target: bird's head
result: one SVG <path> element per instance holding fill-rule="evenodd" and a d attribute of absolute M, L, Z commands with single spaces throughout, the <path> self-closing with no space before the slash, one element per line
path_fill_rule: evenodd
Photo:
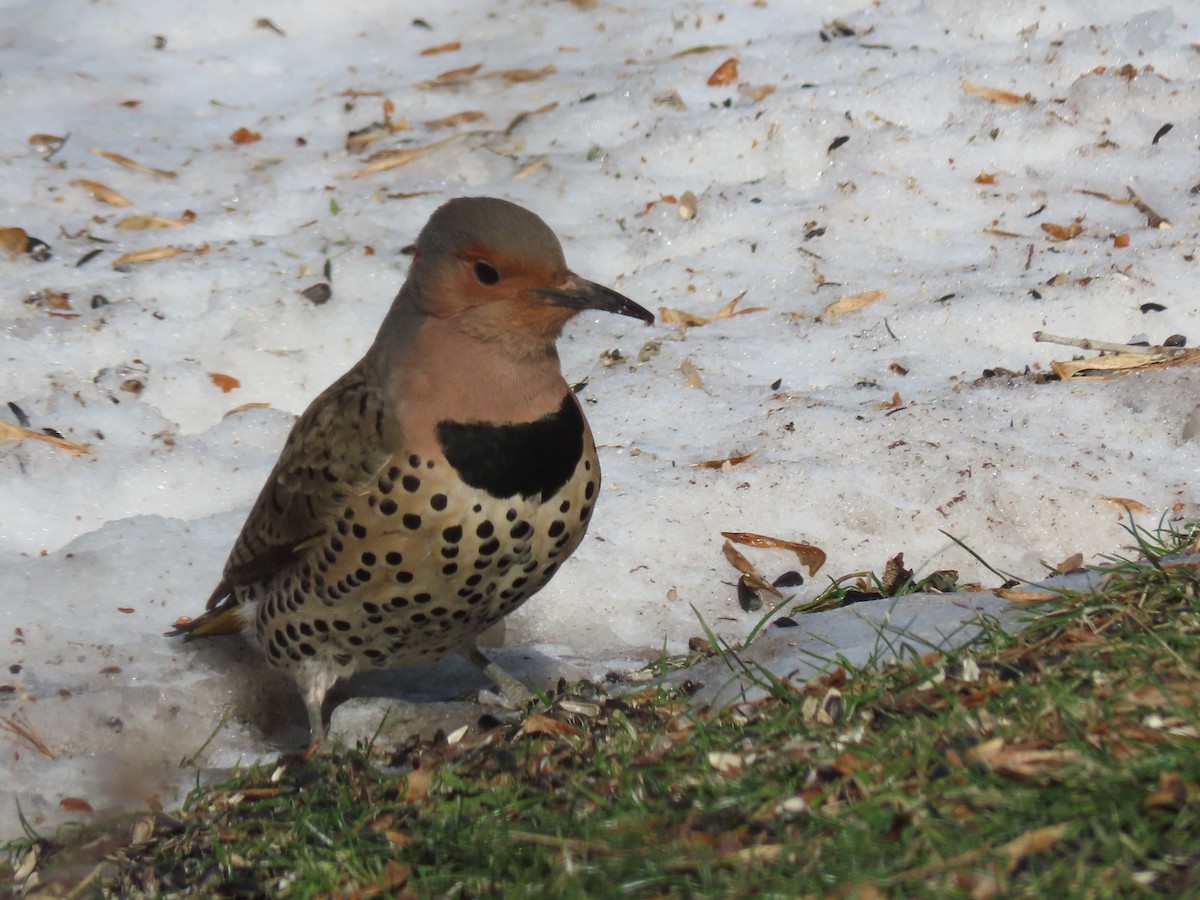
<path fill-rule="evenodd" d="M 477 341 L 502 344 L 518 355 L 535 355 L 550 349 L 567 321 L 582 310 L 600 310 L 653 322 L 652 313 L 617 292 L 584 279 L 568 270 L 558 238 L 539 217 L 514 203 L 492 198 L 459 198 L 444 204 L 433 214 L 417 239 L 415 258 L 409 276 L 415 305 L 423 315 L 447 322 Z"/>

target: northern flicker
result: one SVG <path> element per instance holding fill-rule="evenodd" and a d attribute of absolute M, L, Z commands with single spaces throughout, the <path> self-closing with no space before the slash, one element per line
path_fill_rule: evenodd
<path fill-rule="evenodd" d="M 584 537 L 600 487 L 600 468 L 593 438 L 578 401 L 561 373 L 555 342 L 567 321 L 582 310 L 608 311 L 653 323 L 653 314 L 624 296 L 569 271 L 558 238 L 538 216 L 510 202 L 487 198 L 460 198 L 440 206 L 420 233 L 408 277 L 364 358 L 314 400 L 298 419 L 228 558 L 205 613 L 171 631 L 189 639 L 245 631 L 271 664 L 292 671 L 306 706 L 314 740 L 324 734 L 323 702 L 333 683 L 362 669 L 429 662 L 456 652 L 466 655 L 506 692 L 520 692 L 520 685 L 477 650 L 476 637 L 543 588 Z"/>

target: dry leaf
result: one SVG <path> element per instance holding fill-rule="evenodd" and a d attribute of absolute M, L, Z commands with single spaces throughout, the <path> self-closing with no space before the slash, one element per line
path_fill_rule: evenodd
<path fill-rule="evenodd" d="M 5 251 L 15 256 L 26 253 L 28 249 L 30 238 L 23 228 L 16 227 L 0 227 L 0 249 Z"/>
<path fill-rule="evenodd" d="M 35 440 L 55 446 L 75 455 L 81 455 L 90 452 L 90 448 L 87 446 L 0 421 L 0 440 L 20 441 L 25 440 Z"/>
<path fill-rule="evenodd" d="M 440 74 L 433 79 L 420 82 L 415 86 L 419 89 L 426 90 L 436 88 L 458 86 L 466 83 L 468 79 L 482 68 L 482 63 L 470 66 L 453 69 Z"/>
<path fill-rule="evenodd" d="M 743 754 L 720 751 L 712 751 L 707 754 L 708 763 L 725 778 L 730 779 L 738 777 L 744 767 L 757 759 L 757 754 L 752 752 Z"/>
<path fill-rule="evenodd" d="M 180 248 L 169 246 L 161 246 L 159 247 L 149 248 L 124 254 L 113 262 L 111 266 L 115 268 L 136 263 L 148 262 L 171 257 L 186 252 Z"/>
<path fill-rule="evenodd" d="M 94 198 L 110 205 L 121 207 L 133 206 L 132 202 L 116 191 L 99 182 L 85 179 L 79 179 L 70 183 L 83 187 L 91 193 Z"/>
<path fill-rule="evenodd" d="M 815 546 L 804 543 L 781 539 L 755 533 L 737 532 L 721 532 L 722 536 L 733 542 L 760 548 L 789 550 L 796 553 L 802 565 L 808 567 L 810 577 L 816 574 L 826 561 L 826 553 Z"/>
<path fill-rule="evenodd" d="M 518 112 L 509 123 L 504 130 L 504 136 L 511 136 L 512 132 L 531 117 L 552 111 L 558 107 L 558 101 L 553 101 L 536 109 Z"/>
<path fill-rule="evenodd" d="M 265 409 L 270 408 L 270 404 L 263 402 L 249 402 L 235 407 L 227 411 L 222 418 L 227 418 L 238 413 L 252 409 Z"/>
<path fill-rule="evenodd" d="M 986 185 L 993 185 L 997 182 L 994 174 L 981 172 L 975 179 L 975 183 Z"/>
<path fill-rule="evenodd" d="M 1016 105 L 1026 102 L 1026 98 L 1011 92 L 985 87 L 964 79 L 962 86 L 966 93 L 975 95 L 994 102 L 1010 105 Z"/>
<path fill-rule="evenodd" d="M 69 300 L 69 294 L 50 289 L 46 289 L 43 293 L 46 302 L 50 309 L 62 311 L 72 309 Z"/>
<path fill-rule="evenodd" d="M 539 713 L 532 713 L 520 729 L 519 734 L 534 735 L 560 736 L 562 735 L 573 736 L 579 733 L 575 727 L 564 721 Z"/>
<path fill-rule="evenodd" d="M 703 391 L 707 393 L 707 390 L 705 386 L 698 370 L 690 360 L 686 359 L 679 366 L 680 373 L 683 373 L 689 386 Z"/>
<path fill-rule="evenodd" d="M 519 180 L 524 178 L 547 165 L 548 161 L 548 157 L 544 155 L 540 155 L 533 158 L 521 166 L 512 176 L 512 180 Z"/>
<path fill-rule="evenodd" d="M 437 130 L 452 127 L 471 122 L 487 119 L 487 115 L 481 111 L 471 110 L 461 112 L 448 116 L 426 122 L 426 128 L 429 130 Z"/>
<path fill-rule="evenodd" d="M 1128 498 L 1112 496 L 1101 496 L 1099 499 L 1104 502 L 1124 510 L 1140 514 L 1147 514 L 1151 512 L 1150 508 L 1143 504 L 1135 500 Z"/>
<path fill-rule="evenodd" d="M 500 78 L 512 83 L 522 83 L 540 79 L 557 72 L 556 68 L 552 63 L 540 69 L 533 69 L 521 68 L 495 71 L 487 73 L 484 77 L 489 78 Z"/>
<path fill-rule="evenodd" d="M 95 147 L 89 147 L 89 151 L 121 166 L 149 174 L 172 179 L 176 178 L 176 172 L 146 166 L 120 154 Z"/>
<path fill-rule="evenodd" d="M 425 56 L 431 56 L 449 52 L 453 52 L 461 49 L 462 44 L 458 41 L 455 41 L 429 47 L 420 51 L 420 55 Z"/>
<path fill-rule="evenodd" d="M 744 84 L 739 86 L 738 90 L 742 95 L 747 97 L 752 103 L 760 102 L 768 96 L 774 93 L 777 89 L 774 84 L 769 84 L 754 86 Z"/>
<path fill-rule="evenodd" d="M 214 372 L 209 372 L 208 375 L 212 382 L 225 393 L 229 392 L 240 387 L 240 381 L 234 377 L 225 374 Z"/>
<path fill-rule="evenodd" d="M 717 469 L 721 469 L 730 468 L 739 465 L 753 457 L 753 453 L 742 454 L 720 459 L 709 460 L 692 464 L 692 468 Z"/>
<path fill-rule="evenodd" d="M 134 215 L 128 216 L 118 221 L 114 227 L 117 231 L 133 232 L 154 229 L 184 227 L 194 222 L 196 217 L 194 212 L 185 211 L 184 215 L 178 218 L 170 218 L 152 215 Z"/>
<path fill-rule="evenodd" d="M 712 86 L 723 86 L 731 83 L 737 79 L 738 75 L 738 66 L 739 60 L 736 58 L 730 58 L 722 62 L 710 76 L 707 81 L 707 85 Z"/>
<path fill-rule="evenodd" d="M 40 148 L 52 155 L 58 151 L 65 143 L 69 135 L 65 136 L 59 136 L 42 133 L 35 133 L 29 137 L 28 141 L 29 145 Z"/>
<path fill-rule="evenodd" d="M 738 310 L 737 305 L 748 291 L 744 290 L 711 316 L 707 317 L 681 310 L 663 307 L 659 308 L 660 320 L 665 323 L 673 323 L 682 324 L 686 327 L 699 327 L 718 320 L 761 311 L 765 311 L 766 307 L 755 307 Z"/>
<path fill-rule="evenodd" d="M 420 157 L 459 138 L 464 133 L 458 133 L 423 146 L 381 151 L 374 154 L 368 158 L 368 165 L 351 173 L 352 179 L 392 169 L 407 164 Z"/>
<path fill-rule="evenodd" d="M 696 327 L 708 324 L 711 319 L 681 310 L 663 307 L 659 307 L 659 318 L 661 323 L 670 324 L 675 323 L 682 324 L 686 327 Z"/>
<path fill-rule="evenodd" d="M 722 550 L 724 556 L 731 565 L 745 576 L 746 583 L 755 590 L 764 590 L 778 597 L 782 597 L 781 592 L 773 586 L 741 552 L 737 550 L 731 542 L 727 539 L 724 543 Z"/>
<path fill-rule="evenodd" d="M 1088 359 L 1051 362 L 1052 371 L 1062 379 L 1105 379 L 1127 373 L 1133 370 L 1156 367 L 1170 367 L 1200 361 L 1200 349 L 1177 350 L 1173 348 L 1157 348 L 1159 352 L 1143 353 L 1114 353 Z"/>
<path fill-rule="evenodd" d="M 262 140 L 262 134 L 251 130 L 241 127 L 230 134 L 229 139 L 236 145 L 250 144 Z"/>
<path fill-rule="evenodd" d="M 1188 787 L 1177 772 L 1159 772 L 1158 788 L 1148 796 L 1143 805 L 1145 810 L 1170 810 L 1182 808 L 1188 799 Z"/>
<path fill-rule="evenodd" d="M 432 785 L 434 770 L 428 767 L 422 767 L 407 773 L 404 777 L 405 786 L 404 797 L 406 802 L 416 802 L 423 799 L 427 796 Z"/>
<path fill-rule="evenodd" d="M 876 302 L 887 294 L 886 289 L 877 289 L 844 296 L 829 304 L 822 312 L 818 319 L 826 317 L 834 317 L 849 312 L 860 310 Z"/>
<path fill-rule="evenodd" d="M 1009 745 L 1003 737 L 997 737 L 972 747 L 967 753 L 967 760 L 988 766 L 1001 776 L 1019 781 L 1023 781 L 1078 761 L 1081 757 L 1080 751 L 1072 749 L 1063 749 L 1033 745 Z"/>
<path fill-rule="evenodd" d="M 1068 824 L 1061 823 L 1035 829 L 1022 835 L 998 848 L 1001 855 L 1008 858 L 1008 868 L 1010 873 L 1029 856 L 1038 853 L 1043 853 L 1056 845 L 1068 828 Z"/>
<path fill-rule="evenodd" d="M 1050 591 L 1024 590 L 1017 590 L 1005 588 L 992 589 L 993 594 L 998 597 L 1014 603 L 1041 603 L 1061 599 L 1061 594 Z"/>
<path fill-rule="evenodd" d="M 1083 229 L 1081 225 L 1075 221 L 1070 224 L 1065 226 L 1052 223 L 1042 223 L 1040 227 L 1055 240 L 1064 241 L 1072 239 L 1083 233 Z"/>
<path fill-rule="evenodd" d="M 1080 551 L 1064 560 L 1054 567 L 1057 572 L 1062 573 L 1068 573 L 1080 568 L 1083 562 L 1083 555 Z"/>

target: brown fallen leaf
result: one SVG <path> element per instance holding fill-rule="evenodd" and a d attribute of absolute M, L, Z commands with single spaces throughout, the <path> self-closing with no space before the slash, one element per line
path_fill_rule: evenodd
<path fill-rule="evenodd" d="M 877 289 L 844 296 L 830 303 L 817 318 L 820 320 L 826 317 L 835 317 L 846 313 L 860 310 L 876 302 L 887 294 L 887 289 Z"/>
<path fill-rule="evenodd" d="M 446 71 L 430 79 L 417 83 L 416 88 L 424 90 L 463 85 L 482 68 L 482 63 L 470 66 L 462 67 Z"/>
<path fill-rule="evenodd" d="M 731 565 L 745 576 L 746 583 L 753 589 L 766 591 L 777 597 L 782 597 L 781 592 L 771 584 L 747 558 L 727 539 L 724 543 L 722 550 L 724 556 Z"/>
<path fill-rule="evenodd" d="M 36 440 L 60 448 L 74 455 L 82 455 L 90 452 L 90 448 L 86 445 L 80 444 L 8 423 L 0 421 L 0 440 L 11 441 Z"/>
<path fill-rule="evenodd" d="M 995 175 L 991 173 L 981 172 L 975 179 L 975 183 L 986 185 L 993 185 L 996 183 L 996 179 Z"/>
<path fill-rule="evenodd" d="M 723 469 L 739 465 L 753 457 L 754 453 L 752 452 L 746 454 L 733 456 L 721 459 L 709 460 L 692 464 L 692 468 L 717 469 Z"/>
<path fill-rule="evenodd" d="M 533 713 L 525 721 L 518 734 L 522 735 L 573 736 L 579 734 L 578 730 L 567 722 L 543 714 Z"/>
<path fill-rule="evenodd" d="M 37 147 L 48 154 L 48 156 L 53 156 L 65 143 L 70 135 L 60 136 L 41 133 L 35 133 L 29 137 L 28 142 L 31 146 Z"/>
<path fill-rule="evenodd" d="M 165 178 L 173 179 L 177 177 L 175 172 L 147 166 L 123 155 L 96 147 L 89 147 L 88 151 L 123 167 Z"/>
<path fill-rule="evenodd" d="M 802 565 L 808 567 L 810 577 L 816 574 L 826 561 L 826 553 L 813 545 L 777 538 L 755 533 L 739 532 L 721 532 L 722 536 L 733 542 L 760 548 L 789 550 L 795 553 Z"/>
<path fill-rule="evenodd" d="M 706 386 L 704 384 L 698 369 L 689 359 L 685 359 L 679 366 L 679 371 L 684 375 L 688 385 L 692 387 L 708 393 Z"/>
<path fill-rule="evenodd" d="M 1020 590 L 1005 588 L 996 588 L 991 591 L 996 596 L 1014 603 L 1041 603 L 1061 599 L 1062 595 L 1051 591 L 1027 590 Z"/>
<path fill-rule="evenodd" d="M 170 246 L 160 246 L 127 253 L 114 260 L 112 264 L 114 268 L 137 263 L 148 262 L 172 257 L 187 252 L 182 249 Z"/>
<path fill-rule="evenodd" d="M 963 80 L 962 85 L 963 89 L 966 93 L 981 97 L 993 102 L 1009 105 L 1015 105 L 1027 102 L 1026 98 L 1011 92 L 982 86 L 967 80 Z"/>
<path fill-rule="evenodd" d="M 1072 239 L 1083 233 L 1083 227 L 1077 222 L 1073 222 L 1065 226 L 1052 223 L 1042 223 L 1040 226 L 1053 240 L 1064 241 Z"/>
<path fill-rule="evenodd" d="M 664 307 L 659 307 L 659 321 L 666 324 L 682 324 L 686 327 L 698 327 L 708 324 L 711 320 L 707 317 L 681 310 Z"/>
<path fill-rule="evenodd" d="M 556 73 L 557 69 L 552 63 L 540 69 L 520 68 L 494 71 L 485 74 L 484 78 L 497 78 L 505 80 L 511 83 L 522 83 L 540 79 Z"/>
<path fill-rule="evenodd" d="M 260 141 L 262 138 L 262 134 L 243 127 L 240 127 L 230 134 L 229 139 L 236 145 L 241 145 L 248 144 Z"/>
<path fill-rule="evenodd" d="M 1054 567 L 1055 571 L 1062 573 L 1070 573 L 1082 567 L 1084 557 L 1081 552 L 1077 552 L 1064 560 Z"/>
<path fill-rule="evenodd" d="M 453 127 L 463 124 L 488 119 L 485 112 L 474 110 L 469 110 L 426 122 L 425 127 L 429 130 L 436 130 Z"/>
<path fill-rule="evenodd" d="M 17 227 L 0 227 L 0 249 L 14 256 L 18 256 L 27 252 L 30 245 L 30 237 L 24 229 Z"/>
<path fill-rule="evenodd" d="M 1148 796 L 1142 805 L 1145 810 L 1171 810 L 1183 808 L 1188 799 L 1188 786 L 1177 772 L 1159 772 L 1158 788 Z"/>
<path fill-rule="evenodd" d="M 1140 514 L 1147 514 L 1151 512 L 1150 508 L 1144 504 L 1129 498 L 1114 496 L 1100 496 L 1099 499 L 1103 502 L 1121 509 Z"/>
<path fill-rule="evenodd" d="M 968 750 L 966 757 L 969 761 L 985 765 L 1003 777 L 1018 781 L 1024 781 L 1078 761 L 1082 757 L 1079 751 L 1069 748 L 1046 747 L 1036 743 L 1010 744 L 1004 737 L 997 737 L 976 745 Z"/>
<path fill-rule="evenodd" d="M 416 802 L 425 798 L 430 791 L 435 773 L 433 767 L 422 767 L 407 773 L 403 779 L 405 785 L 404 798 L 406 802 Z"/>
<path fill-rule="evenodd" d="M 730 318 L 734 316 L 766 311 L 766 307 L 754 307 L 738 310 L 737 305 L 741 299 L 745 297 L 748 291 L 744 290 L 724 305 L 711 316 L 704 316 L 683 310 L 659 307 L 661 322 L 682 324 L 686 327 L 700 327 L 719 320 Z"/>
<path fill-rule="evenodd" d="M 706 83 L 709 86 L 722 86 L 730 84 L 738 78 L 738 69 L 739 59 L 731 57 L 722 62 L 709 77 Z"/>
<path fill-rule="evenodd" d="M 777 88 L 775 84 L 767 84 L 755 86 L 744 84 L 738 88 L 740 94 L 746 97 L 753 103 L 757 103 L 776 92 Z"/>
<path fill-rule="evenodd" d="M 878 409 L 899 409 L 904 406 L 900 393 L 896 390 L 890 400 L 877 402 L 873 406 Z"/>
<path fill-rule="evenodd" d="M 351 173 L 351 178 L 358 178 L 395 168 L 409 163 L 432 151 L 460 138 L 465 132 L 460 132 L 423 146 L 380 151 L 370 156 L 367 165 Z"/>
<path fill-rule="evenodd" d="M 461 49 L 462 45 L 460 41 L 454 41 L 433 46 L 428 47 L 420 51 L 419 55 L 426 56 L 438 55 L 449 52 L 453 52 Z"/>
<path fill-rule="evenodd" d="M 543 114 L 552 111 L 558 107 L 558 101 L 553 101 L 533 110 L 525 110 L 517 113 L 508 124 L 504 130 L 504 135 L 508 138 L 522 124 L 530 118 L 534 116 Z"/>
<path fill-rule="evenodd" d="M 1102 380 L 1118 376 L 1138 369 L 1176 366 L 1200 361 L 1200 349 L 1152 348 L 1135 348 L 1138 350 L 1152 352 L 1132 352 L 1134 348 L 1128 353 L 1116 352 L 1089 359 L 1051 362 L 1051 370 L 1063 380 L 1097 379 Z"/>
<path fill-rule="evenodd" d="M 184 227 L 193 223 L 196 217 L 194 212 L 187 210 L 180 218 L 170 218 L 153 215 L 134 215 L 128 216 L 118 221 L 114 227 L 117 231 L 132 232 L 155 229 L 162 229 Z"/>
<path fill-rule="evenodd" d="M 116 191 L 97 181 L 85 179 L 78 179 L 70 183 L 83 187 L 89 191 L 95 199 L 113 206 L 126 207 L 133 206 L 132 202 Z"/>
<path fill-rule="evenodd" d="M 235 407 L 227 411 L 222 417 L 223 419 L 242 412 L 253 409 L 265 409 L 270 408 L 270 404 L 263 402 L 249 402 Z"/>
<path fill-rule="evenodd" d="M 240 387 L 240 381 L 235 377 L 220 373 L 213 372 L 208 373 L 210 379 L 222 392 L 227 393 Z"/>

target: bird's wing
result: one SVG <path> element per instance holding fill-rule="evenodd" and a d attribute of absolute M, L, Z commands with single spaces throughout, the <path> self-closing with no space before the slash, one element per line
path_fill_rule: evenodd
<path fill-rule="evenodd" d="M 222 579 L 206 605 L 212 611 L 236 604 L 235 587 L 265 581 L 293 564 L 305 544 L 322 535 L 339 512 L 346 498 L 365 488 L 391 456 L 385 451 L 381 435 L 383 406 L 381 391 L 369 385 L 363 364 L 359 363 L 314 400 L 294 425 L 274 469 L 264 485 L 226 563 Z"/>

